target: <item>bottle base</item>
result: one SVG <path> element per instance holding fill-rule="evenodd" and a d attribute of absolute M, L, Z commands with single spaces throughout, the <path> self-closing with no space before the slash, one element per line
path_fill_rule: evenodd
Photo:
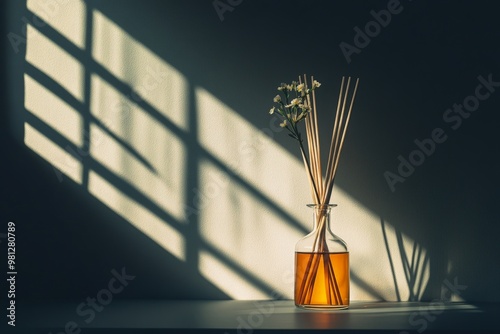
<path fill-rule="evenodd" d="M 329 311 L 344 310 L 349 308 L 349 305 L 303 305 L 295 304 L 296 307 L 304 309 L 312 310 L 325 311 Z"/>

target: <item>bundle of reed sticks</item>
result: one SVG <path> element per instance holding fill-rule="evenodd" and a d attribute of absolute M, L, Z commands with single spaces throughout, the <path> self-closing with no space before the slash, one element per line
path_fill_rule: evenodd
<path fill-rule="evenodd" d="M 330 259 L 328 247 L 325 237 L 327 211 L 331 196 L 338 165 L 358 86 L 359 80 L 357 78 L 352 90 L 351 85 L 351 76 L 346 79 L 343 76 L 341 84 L 337 107 L 333 126 L 327 163 L 324 178 L 323 175 L 320 148 L 320 142 L 315 91 L 307 95 L 307 104 L 312 108 L 305 119 L 307 139 L 307 153 L 300 139 L 299 142 L 302 156 L 311 187 L 312 198 L 317 210 L 316 219 L 317 233 L 314 240 L 313 251 L 308 259 L 304 274 L 296 300 L 297 304 L 305 305 L 309 303 L 314 287 L 317 270 L 322 259 L 323 261 L 325 279 L 323 281 L 327 283 L 326 291 L 333 292 L 328 294 L 328 303 L 332 305 L 339 305 L 342 301 L 342 296 L 337 281 L 334 268 Z M 299 84 L 305 83 L 306 89 L 308 84 L 306 74 L 303 78 L 299 77 Z M 314 83 L 312 75 L 309 82 Z"/>
<path fill-rule="evenodd" d="M 347 105 L 351 80 L 349 76 L 346 84 L 344 76 L 342 80 L 334 123 L 333 127 L 325 176 L 324 181 L 322 175 L 322 169 L 320 149 L 320 143 L 315 93 L 313 89 L 311 95 L 307 95 L 307 101 L 309 106 L 311 106 L 311 111 L 305 119 L 308 149 L 308 156 L 302 146 L 301 151 L 311 185 L 312 195 L 314 203 L 318 205 L 327 205 L 330 200 L 337 168 L 351 114 L 352 109 L 356 95 L 359 79 L 356 80 L 353 92 L 351 93 L 349 105 Z M 307 82 L 305 74 L 304 81 L 307 89 Z M 302 83 L 302 78 L 299 77 L 299 83 Z M 315 80 L 311 75 L 311 81 Z"/>

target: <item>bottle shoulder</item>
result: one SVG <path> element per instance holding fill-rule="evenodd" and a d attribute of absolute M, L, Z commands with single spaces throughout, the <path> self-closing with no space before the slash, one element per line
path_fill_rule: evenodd
<path fill-rule="evenodd" d="M 295 252 L 313 252 L 318 251 L 317 232 L 313 231 L 299 240 L 295 246 Z M 348 252 L 348 248 L 346 242 L 336 235 L 332 233 L 326 233 L 325 238 L 326 247 L 327 251 L 331 253 Z"/>

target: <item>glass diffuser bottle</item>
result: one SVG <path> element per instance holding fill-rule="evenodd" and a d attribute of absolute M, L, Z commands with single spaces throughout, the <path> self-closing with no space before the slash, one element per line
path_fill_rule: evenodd
<path fill-rule="evenodd" d="M 349 254 L 346 243 L 332 232 L 330 226 L 330 219 L 331 209 L 337 205 L 312 205 L 307 206 L 313 209 L 313 231 L 298 241 L 295 248 L 295 304 L 300 307 L 316 309 L 344 309 L 349 307 L 350 278 L 349 269 Z"/>

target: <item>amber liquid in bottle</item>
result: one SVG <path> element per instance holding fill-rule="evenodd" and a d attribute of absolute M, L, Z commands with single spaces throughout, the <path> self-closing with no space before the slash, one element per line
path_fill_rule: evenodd
<path fill-rule="evenodd" d="M 295 266 L 296 270 L 295 289 L 295 302 L 297 306 L 309 308 L 347 308 L 349 305 L 349 252 L 333 253 L 312 253 L 296 252 Z"/>

